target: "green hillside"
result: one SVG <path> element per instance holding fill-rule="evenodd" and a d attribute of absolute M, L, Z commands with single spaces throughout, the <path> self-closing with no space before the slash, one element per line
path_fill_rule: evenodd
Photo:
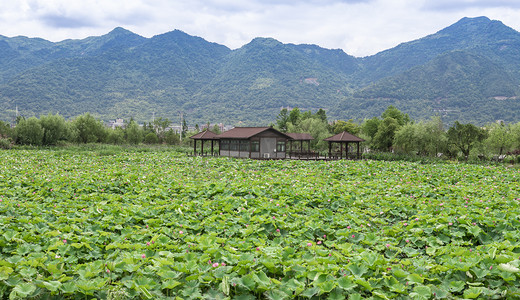
<path fill-rule="evenodd" d="M 176 120 L 179 112 L 185 112 L 189 124 L 222 122 L 227 124 L 264 125 L 272 122 L 281 107 L 299 107 L 303 110 L 326 109 L 329 118 L 360 119 L 378 116 L 390 103 L 420 120 L 439 113 L 449 122 L 457 120 L 479 123 L 491 122 L 497 120 L 520 121 L 520 33 L 497 21 L 480 17 L 464 19 L 436 33 L 414 41 L 407 42 L 369 57 L 356 58 L 340 50 L 325 49 L 315 45 L 285 44 L 271 38 L 257 38 L 236 50 L 175 30 L 146 39 L 122 28 L 117 28 L 103 36 L 54 43 L 36 38 L 0 36 L 0 119 L 10 121 L 14 119 L 16 107 L 24 117 L 58 112 L 68 118 L 87 112 L 105 120 L 116 118 L 134 118 L 139 121 L 151 121 L 152 115 Z"/>

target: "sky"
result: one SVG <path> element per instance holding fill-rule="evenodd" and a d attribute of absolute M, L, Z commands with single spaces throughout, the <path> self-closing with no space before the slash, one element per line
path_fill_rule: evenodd
<path fill-rule="evenodd" d="M 38 37 L 55 42 L 67 39 L 78 39 L 106 34 L 116 27 L 122 27 L 147 38 L 177 29 L 190 35 L 202 37 L 208 41 L 225 45 L 232 49 L 240 48 L 256 37 L 271 37 L 283 43 L 306 44 L 315 44 L 327 49 L 341 49 L 348 54 L 360 57 L 372 55 L 400 44 L 432 34 L 466 17 L 486 16 L 491 19 L 500 21 L 520 32 L 520 0 L 514 0 L 0 0 L 0 35 L 10 37 L 19 36 Z"/>

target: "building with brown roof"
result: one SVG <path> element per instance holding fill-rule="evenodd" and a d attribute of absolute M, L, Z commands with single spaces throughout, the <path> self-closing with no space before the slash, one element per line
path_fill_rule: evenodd
<path fill-rule="evenodd" d="M 240 158 L 263 159 L 313 159 L 317 160 L 352 159 L 357 159 L 361 158 L 360 145 L 364 140 L 347 132 L 343 132 L 325 139 L 329 144 L 329 151 L 328 155 L 321 156 L 318 152 L 311 151 L 310 144 L 314 137 L 307 133 L 283 133 L 271 127 L 236 127 L 218 135 L 208 130 L 198 133 L 189 138 L 194 139 L 194 155 L 215 155 Z M 204 152 L 204 142 L 211 141 L 211 152 Z M 349 152 L 350 144 L 357 144 L 356 153 L 353 148 Z M 197 151 L 197 141 L 201 141 L 200 152 Z M 213 148 L 218 141 L 218 151 Z M 309 144 L 304 147 L 304 142 Z"/>
<path fill-rule="evenodd" d="M 286 158 L 286 142 L 291 139 L 291 137 L 271 127 L 236 127 L 219 135 L 218 134 L 219 144 L 219 152 L 221 156 L 236 157 L 262 159 L 282 159 Z"/>

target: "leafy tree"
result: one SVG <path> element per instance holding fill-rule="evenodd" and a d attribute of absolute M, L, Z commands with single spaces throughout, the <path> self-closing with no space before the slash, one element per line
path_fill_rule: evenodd
<path fill-rule="evenodd" d="M 382 113 L 381 118 L 384 119 L 389 117 L 394 119 L 398 122 L 399 126 L 402 126 L 410 122 L 410 118 L 409 118 L 408 114 L 403 113 L 395 107 L 393 105 L 389 105 L 386 110 Z"/>
<path fill-rule="evenodd" d="M 378 127 L 377 132 L 372 142 L 375 148 L 383 151 L 387 151 L 391 149 L 393 145 L 393 141 L 394 139 L 395 133 L 399 128 L 399 124 L 397 120 L 391 117 L 387 117 L 382 120 Z"/>
<path fill-rule="evenodd" d="M 380 125 L 381 121 L 382 120 L 377 117 L 375 117 L 371 119 L 365 119 L 361 127 L 361 132 L 366 136 L 369 141 L 373 141 L 377 133 L 379 125 Z"/>
<path fill-rule="evenodd" d="M 394 144 L 396 148 L 406 153 L 409 153 L 417 149 L 417 145 L 419 141 L 418 126 L 414 124 L 407 124 L 398 129 L 395 133 L 394 140 Z"/>
<path fill-rule="evenodd" d="M 42 145 L 44 133 L 44 130 L 41 125 L 39 120 L 35 117 L 32 117 L 28 119 L 20 119 L 18 123 L 15 128 L 16 142 L 20 144 L 31 145 L 35 145 L 37 146 Z"/>
<path fill-rule="evenodd" d="M 309 111 L 306 111 L 300 114 L 300 122 L 304 120 L 309 119 L 315 117 L 315 115 L 314 117 L 312 113 L 309 109 Z"/>
<path fill-rule="evenodd" d="M 164 142 L 169 145 L 178 145 L 180 142 L 180 138 L 178 134 L 173 131 L 173 129 L 169 129 L 166 133 L 164 138 Z"/>
<path fill-rule="evenodd" d="M 334 134 L 337 134 L 346 131 L 354 135 L 358 135 L 361 129 L 359 125 L 355 124 L 351 118 L 348 122 L 340 120 L 336 121 L 332 124 L 332 130 Z"/>
<path fill-rule="evenodd" d="M 4 138 L 11 137 L 12 135 L 12 131 L 10 126 L 9 123 L 1 121 L 0 122 L 0 138 Z"/>
<path fill-rule="evenodd" d="M 326 123 L 328 122 L 326 112 L 325 110 L 320 108 L 317 112 L 316 111 L 315 117 Z"/>
<path fill-rule="evenodd" d="M 215 124 L 212 129 L 211 131 L 215 133 L 215 134 L 219 134 L 221 133 L 220 126 L 219 128 L 218 124 Z"/>
<path fill-rule="evenodd" d="M 289 114 L 288 121 L 290 123 L 293 125 L 297 125 L 300 123 L 301 119 L 301 115 L 300 111 L 298 107 L 294 107 Z"/>
<path fill-rule="evenodd" d="M 449 143 L 454 146 L 461 151 L 467 161 L 470 152 L 473 147 L 478 143 L 482 141 L 486 138 L 486 132 L 482 129 L 470 123 L 462 124 L 457 121 L 448 129 L 447 135 Z"/>
<path fill-rule="evenodd" d="M 417 136 L 418 142 L 417 147 L 417 151 L 422 154 L 436 156 L 439 152 L 443 152 L 447 150 L 447 140 L 446 133 L 444 129 L 443 123 L 440 117 L 436 116 L 437 117 L 432 117 L 429 121 L 425 122 L 420 122 L 417 127 Z"/>
<path fill-rule="evenodd" d="M 488 135 L 484 143 L 493 151 L 501 155 L 506 151 L 510 151 L 514 143 L 514 136 L 513 127 L 510 125 L 506 125 L 502 123 L 493 123 L 486 126 L 488 129 Z"/>
<path fill-rule="evenodd" d="M 164 136 L 166 129 L 166 128 L 170 126 L 171 122 L 169 119 L 160 117 L 160 118 L 155 119 L 153 123 L 153 127 L 154 131 L 161 142 L 164 138 Z"/>
<path fill-rule="evenodd" d="M 113 129 L 109 129 L 108 132 L 106 139 L 106 142 L 110 144 L 119 145 L 121 145 L 125 143 L 125 132 L 121 127 L 117 127 Z"/>
<path fill-rule="evenodd" d="M 287 132 L 287 122 L 289 122 L 289 113 L 287 110 L 287 108 L 282 108 L 278 114 L 278 115 L 276 118 L 276 124 L 281 132 Z"/>
<path fill-rule="evenodd" d="M 320 119 L 314 118 L 309 118 L 302 121 L 301 122 L 298 127 L 298 132 L 305 132 L 310 134 L 315 139 L 311 143 L 311 147 L 318 150 L 324 150 L 327 146 L 327 142 L 322 140 L 330 136 L 330 133 L 328 129 L 328 124 Z M 296 130 L 292 132 L 297 132 Z"/>
<path fill-rule="evenodd" d="M 48 115 L 40 117 L 40 123 L 44 131 L 43 140 L 43 145 L 56 145 L 60 141 L 69 139 L 70 136 L 69 129 L 63 116 L 57 114 L 53 115 L 49 113 Z"/>
<path fill-rule="evenodd" d="M 513 140 L 512 144 L 512 148 L 515 149 L 520 149 L 520 122 L 517 123 L 512 125 L 511 124 L 512 140 Z"/>
<path fill-rule="evenodd" d="M 149 144 L 155 144 L 159 143 L 159 140 L 156 134 L 152 132 L 149 132 L 144 138 L 144 143 Z"/>
<path fill-rule="evenodd" d="M 143 138 L 143 129 L 141 129 L 137 123 L 132 119 L 128 125 L 126 126 L 125 131 L 126 141 L 130 144 L 136 145 L 142 142 Z"/>
<path fill-rule="evenodd" d="M 76 141 L 80 143 L 89 143 L 104 142 L 107 133 L 104 126 L 102 122 L 95 119 L 90 113 L 86 113 L 77 117 L 73 122 L 75 128 L 76 134 Z"/>

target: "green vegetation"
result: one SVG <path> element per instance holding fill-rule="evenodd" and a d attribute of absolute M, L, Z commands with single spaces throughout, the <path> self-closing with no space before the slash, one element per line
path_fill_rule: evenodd
<path fill-rule="evenodd" d="M 168 119 L 159 118 L 141 127 L 132 119 L 122 127 L 111 128 L 105 127 L 104 123 L 96 119 L 91 114 L 87 113 L 67 122 L 62 116 L 50 114 L 39 118 L 33 117 L 26 119 L 22 117 L 19 118 L 15 127 L 11 129 L 8 123 L 0 122 L 0 148 L 11 148 L 13 142 L 19 145 L 46 146 L 53 146 L 74 143 L 79 144 L 102 143 L 117 145 L 128 144 L 133 145 L 137 145 L 144 142 L 146 144 L 158 144 L 177 145 L 181 144 L 180 136 L 171 129 L 166 130 L 171 123 Z M 182 131 L 183 135 L 189 134 Z M 189 140 L 184 143 L 189 143 Z"/>
<path fill-rule="evenodd" d="M 315 113 L 322 107 L 332 119 L 359 121 L 381 115 L 390 104 L 397 107 L 417 120 L 427 120 L 438 114 L 445 123 L 461 122 L 481 125 L 499 120 L 516 123 L 520 118 L 520 33 L 499 22 L 480 17 L 463 19 L 439 32 L 368 57 L 355 58 L 339 50 L 324 49 L 317 46 L 284 44 L 271 38 L 257 38 L 235 51 L 176 30 L 147 39 L 120 28 L 103 36 L 55 43 L 38 39 L 0 37 L 0 119 L 12 121 L 18 111 L 26 117 L 59 113 L 69 120 L 88 112 L 98 119 L 133 118 L 140 123 L 149 122 L 155 112 L 159 117 L 172 119 L 183 111 L 192 124 L 221 123 L 233 125 L 262 126 L 269 123 L 282 107 L 295 107 Z M 390 131 L 394 126 L 386 121 Z"/>
<path fill-rule="evenodd" d="M 416 122 L 395 107 L 390 105 L 380 116 L 364 120 L 360 125 L 351 120 L 345 121 L 339 120 L 329 123 L 326 112 L 321 108 L 314 114 L 310 111 L 302 111 L 297 107 L 290 111 L 285 108 L 280 111 L 273 126 L 282 132 L 299 133 L 309 133 L 314 139 L 311 143 L 311 149 L 318 152 L 326 150 L 328 145 L 323 139 L 344 131 L 357 135 L 365 139 L 362 145 L 366 152 L 371 151 L 371 155 L 364 154 L 368 158 L 387 157 L 372 154 L 377 153 L 395 152 L 399 158 L 403 155 L 411 156 L 404 159 L 414 161 L 416 155 L 420 161 L 424 158 L 440 156 L 449 159 L 490 161 L 488 160 L 504 161 L 510 163 L 520 162 L 520 124 L 490 123 L 483 127 L 478 127 L 470 123 L 463 124 L 457 121 L 446 130 L 440 118 L 434 117 L 427 121 Z M 16 127 L 12 129 L 4 122 L 0 123 L 0 148 L 7 149 L 12 148 L 14 144 L 20 145 L 47 146 L 72 144 L 105 143 L 116 145 L 130 144 L 137 145 L 143 143 L 148 145 L 159 144 L 192 146 L 192 142 L 188 137 L 198 132 L 187 132 L 186 122 L 180 135 L 167 127 L 172 123 L 167 119 L 159 118 L 141 127 L 132 119 L 122 127 L 106 128 L 103 123 L 87 113 L 68 122 L 60 115 L 48 115 L 37 118 L 19 118 Z M 213 129 L 218 133 L 218 126 Z M 388 159 L 394 160 L 395 156 Z"/>
<path fill-rule="evenodd" d="M 183 298 L 284 299 L 298 298 L 365 299 L 396 298 L 437 299 L 520 298 L 519 193 L 519 172 L 500 166 L 484 166 L 452 163 L 424 164 L 404 162 L 356 161 L 317 162 L 291 161 L 262 161 L 190 157 L 165 148 L 149 151 L 126 150 L 119 146 L 87 146 L 83 149 L 29 150 L 0 151 L 0 283 L 0 298 L 131 299 Z"/>

